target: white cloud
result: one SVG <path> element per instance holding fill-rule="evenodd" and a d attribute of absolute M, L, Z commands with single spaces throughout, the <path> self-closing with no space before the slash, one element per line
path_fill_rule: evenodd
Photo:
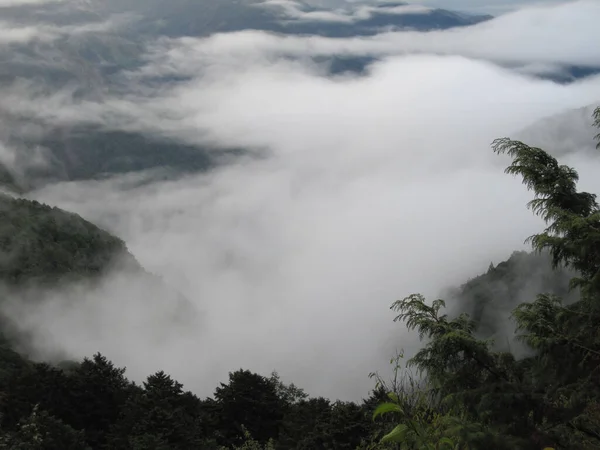
<path fill-rule="evenodd" d="M 390 6 L 381 5 L 377 7 L 369 5 L 360 5 L 356 7 L 340 9 L 326 10 L 310 10 L 306 11 L 301 3 L 291 0 L 266 0 L 255 5 L 259 7 L 274 8 L 278 8 L 286 19 L 291 19 L 299 21 L 313 21 L 351 23 L 369 19 L 376 13 L 394 15 L 421 14 L 427 14 L 431 12 L 431 8 L 420 5 L 412 5 Z"/>
<path fill-rule="evenodd" d="M 35 5 L 49 3 L 60 3 L 65 2 L 71 0 L 0 0 L 0 8 L 5 7 L 21 6 L 28 5 Z"/>
<path fill-rule="evenodd" d="M 376 36 L 345 39 L 326 38 L 320 37 L 276 36 L 254 31 L 216 35 L 206 40 L 182 39 L 176 43 L 171 57 L 201 58 L 221 58 L 222 53 L 233 58 L 255 57 L 267 54 L 318 55 L 378 55 L 382 56 L 412 52 L 422 52 L 442 54 L 456 54 L 472 58 L 479 58 L 508 63 L 551 63 L 600 66 L 600 49 L 591 43 L 600 40 L 600 31 L 596 19 L 600 14 L 600 3 L 592 0 L 581 0 L 568 4 L 545 8 L 529 8 L 469 27 L 429 32 L 396 32 L 380 34 Z"/>
<path fill-rule="evenodd" d="M 600 2 L 581 0 L 570 4 L 541 9 L 527 9 L 467 28 L 430 32 L 407 32 L 387 33 L 365 38 L 337 39 L 319 37 L 281 36 L 255 31 L 221 34 L 206 38 L 160 39 L 152 45 L 146 67 L 130 76 L 135 89 L 139 91 L 146 76 L 202 76 L 205 83 L 211 77 L 222 84 L 230 73 L 255 71 L 255 60 L 274 69 L 282 68 L 281 77 L 288 76 L 289 67 L 271 63 L 285 56 L 305 57 L 329 55 L 344 55 L 349 56 L 372 55 L 382 58 L 409 53 L 435 53 L 482 59 L 517 67 L 523 73 L 560 73 L 564 65 L 587 65 L 600 67 L 600 48 L 589 43 L 600 39 L 600 31 L 594 18 L 600 14 Z M 148 123 L 154 129 L 155 114 L 161 114 L 144 98 L 122 96 L 99 103 L 79 103 L 73 109 L 69 93 L 61 93 L 41 103 L 34 94 L 40 89 L 33 86 L 26 86 L 2 95 L 5 108 L 15 112 L 35 115 L 58 121 L 97 120 L 119 126 L 133 126 L 132 121 L 138 124 Z M 172 125 L 178 133 L 181 127 L 177 120 L 173 121 L 167 117 L 179 118 L 179 113 L 171 111 L 167 116 L 161 115 L 159 128 L 165 129 Z M 296 63 L 292 77 L 301 77 L 308 69 L 303 63 Z M 27 97 L 35 97 L 33 102 L 18 100 Z M 223 70 L 228 74 L 221 81 Z M 145 108 L 138 108 L 138 104 L 146 104 Z M 489 65 L 488 71 L 497 70 Z M 429 73 L 425 76 L 439 76 Z"/>
<path fill-rule="evenodd" d="M 129 24 L 138 17 L 133 14 L 115 14 L 102 21 L 85 23 L 75 25 L 59 26 L 41 23 L 34 25 L 27 25 L 9 22 L 0 20 L 0 44 L 24 44 L 34 41 L 43 41 L 48 42 L 64 36 L 77 36 L 112 32 L 120 28 Z"/>
<path fill-rule="evenodd" d="M 274 368 L 315 395 L 350 398 L 362 397 L 372 385 L 366 374 L 385 365 L 397 345 L 413 349 L 417 341 L 392 319 L 391 302 L 416 291 L 432 297 L 449 284 L 460 283 L 524 246 L 523 240 L 544 225 L 524 207 L 531 196 L 518 181 L 502 173 L 507 160 L 492 154 L 489 144 L 495 138 L 513 134 L 544 117 L 600 100 L 600 76 L 566 86 L 531 78 L 466 56 L 520 60 L 598 62 L 598 52 L 592 45 L 577 49 L 577 44 L 598 35 L 586 17 L 598 10 L 594 2 L 581 1 L 533 16 L 526 11 L 462 32 L 386 35 L 371 39 L 278 38 L 262 33 L 238 33 L 201 40 L 189 39 L 162 42 L 151 55 L 144 75 L 179 74 L 192 79 L 151 90 L 140 87 L 144 77 L 131 74 L 132 93 L 98 103 L 74 101 L 67 91 L 49 97 L 24 88 L 3 96 L 4 107 L 63 125 L 88 119 L 113 128 L 138 129 L 199 143 L 249 147 L 265 151 L 260 158 L 247 157 L 203 175 L 128 189 L 118 180 L 54 185 L 34 194 L 35 198 L 82 214 L 122 236 L 141 263 L 179 287 L 206 315 L 191 336 L 166 336 L 159 346 L 140 337 L 152 335 L 147 323 L 141 330 L 127 328 L 127 318 L 136 313 L 119 306 L 132 300 L 129 289 L 111 291 L 111 301 L 102 304 L 86 301 L 64 313 L 59 303 L 31 316 L 30 326 L 38 333 L 50 333 L 55 344 L 80 357 L 100 350 L 139 377 L 162 368 L 202 395 L 209 394 L 228 371 L 242 367 L 266 373 Z M 308 54 L 377 52 L 386 57 L 364 77 L 327 77 L 314 66 L 282 58 L 287 54 Z M 579 169 L 585 187 L 599 193 L 600 159 L 588 153 L 577 153 L 566 158 Z M 454 53 L 464 56 L 398 55 L 394 45 L 401 43 L 400 52 L 413 47 L 417 50 Z"/>
<path fill-rule="evenodd" d="M 57 37 L 56 28 L 44 26 L 24 26 L 1 21 L 0 22 L 0 44 L 21 43 L 25 43 L 36 39 L 43 40 L 50 40 Z"/>
<path fill-rule="evenodd" d="M 202 394 L 208 394 L 229 370 L 245 367 L 265 373 L 273 368 L 317 394 L 355 398 L 365 394 L 369 388 L 368 371 L 384 367 L 396 344 L 414 349 L 415 343 L 392 318 L 387 306 L 396 299 L 419 290 L 431 297 L 448 284 L 459 283 L 486 269 L 490 260 L 499 261 L 521 247 L 524 239 L 543 225 L 524 208 L 530 198 L 518 181 L 502 173 L 506 160 L 491 154 L 490 140 L 512 133 L 546 115 L 600 98 L 600 79 L 566 86 L 524 78 L 486 64 L 455 57 L 414 56 L 392 59 L 377 66 L 368 77 L 330 80 L 285 62 L 247 64 L 244 71 L 224 65 L 217 74 L 187 83 L 139 106 L 140 120 L 163 132 L 192 138 L 193 129 L 222 145 L 245 145 L 269 149 L 269 158 L 244 160 L 202 176 L 129 190 L 111 182 L 56 185 L 36 194 L 37 198 L 78 212 L 120 234 L 143 264 L 180 287 L 207 314 L 195 340 L 171 338 L 152 351 L 135 337 L 128 346 L 130 330 L 118 328 L 109 335 L 95 333 L 94 328 L 72 328 L 61 321 L 45 324 L 64 347 L 78 356 L 101 350 L 139 375 L 160 369 L 167 370 Z M 95 316 L 106 328 L 119 307 L 108 305 L 108 311 Z M 599 168 L 598 160 L 588 160 L 584 168 L 590 172 Z M 599 191 L 596 178 L 584 171 L 583 178 Z"/>
<path fill-rule="evenodd" d="M 524 8 L 532 6 L 547 6 L 567 3 L 574 0 L 489 0 L 485 1 L 477 0 L 416 0 L 412 3 L 420 3 L 428 6 L 453 10 L 465 11 L 474 13 L 498 15 Z"/>

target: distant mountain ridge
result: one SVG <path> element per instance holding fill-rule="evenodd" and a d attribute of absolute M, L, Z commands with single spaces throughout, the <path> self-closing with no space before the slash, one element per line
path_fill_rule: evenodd
<path fill-rule="evenodd" d="M 591 104 L 584 107 L 565 111 L 542 119 L 524 128 L 516 134 L 515 138 L 533 146 L 542 148 L 554 156 L 559 158 L 574 153 L 587 153 L 595 156 L 599 155 L 594 137 L 599 132 L 593 125 L 593 119 L 592 115 L 597 105 Z"/>

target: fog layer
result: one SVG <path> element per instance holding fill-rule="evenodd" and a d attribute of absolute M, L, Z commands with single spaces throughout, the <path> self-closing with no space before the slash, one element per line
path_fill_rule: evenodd
<path fill-rule="evenodd" d="M 509 256 L 513 250 L 529 248 L 522 241 L 544 225 L 524 207 L 531 197 L 518 180 L 502 173 L 509 160 L 492 154 L 489 143 L 497 137 L 510 136 L 548 116 L 600 101 L 600 76 L 564 86 L 524 75 L 479 59 L 513 59 L 521 61 L 600 63 L 597 47 L 582 44 L 599 32 L 590 25 L 597 2 L 583 1 L 544 10 L 527 10 L 464 30 L 444 33 L 399 33 L 358 40 L 283 38 L 261 33 L 236 33 L 203 39 L 159 40 L 149 46 L 145 67 L 122 75 L 131 83 L 127 96 L 107 96 L 100 102 L 75 102 L 67 90 L 49 94 L 12 88 L 12 109 L 56 125 L 89 121 L 109 128 L 133 129 L 180 140 L 248 148 L 250 154 L 209 173 L 133 188 L 121 179 L 52 185 L 30 196 L 75 212 L 121 236 L 146 269 L 162 275 L 205 313 L 193 332 L 167 333 L 159 344 L 148 338 L 152 333 L 127 324 L 130 317 L 149 315 L 138 292 L 109 280 L 111 301 L 100 302 L 106 291 L 81 292 L 82 302 L 65 313 L 53 299 L 42 313 L 30 315 L 29 327 L 75 357 L 102 351 L 136 378 L 163 369 L 203 396 L 208 395 L 227 372 L 241 367 L 265 373 L 274 369 L 315 395 L 353 399 L 364 397 L 372 386 L 367 373 L 384 368 L 398 346 L 413 352 L 418 341 L 399 324 L 393 324 L 389 304 L 416 291 L 432 298 L 448 285 L 459 284 Z M 302 59 L 289 60 L 289 52 L 307 55 L 339 52 L 374 52 L 383 58 L 364 76 L 329 77 L 321 68 Z M 590 152 L 572 152 L 563 160 L 580 170 L 583 188 L 600 192 L 599 159 Z M 400 55 L 398 50 L 410 45 L 428 52 L 452 48 L 451 55 Z M 169 82 L 157 88 L 145 83 L 151 76 L 178 75 L 185 81 Z M 172 321 L 153 322 L 151 332 L 173 328 Z M 533 22 L 540 33 L 531 39 Z"/>

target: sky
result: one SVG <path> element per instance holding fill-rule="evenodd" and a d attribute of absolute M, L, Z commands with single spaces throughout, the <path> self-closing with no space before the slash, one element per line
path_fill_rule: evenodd
<path fill-rule="evenodd" d="M 490 145 L 494 138 L 516 135 L 535 123 L 531 138 L 553 150 L 551 115 L 567 114 L 574 148 L 563 159 L 580 170 L 582 188 L 598 193 L 600 161 L 579 136 L 591 126 L 591 116 L 569 111 L 600 103 L 600 76 L 569 84 L 559 84 L 502 66 L 508 63 L 530 69 L 558 70 L 567 63 L 600 66 L 600 28 L 594 27 L 600 4 L 592 0 L 581 0 L 558 6 L 521 10 L 467 29 L 428 33 L 407 32 L 385 33 L 370 38 L 336 39 L 274 36 L 267 33 L 244 31 L 205 38 L 158 39 L 147 44 L 144 67 L 122 74 L 129 90 L 117 96 L 106 92 L 101 99 L 81 100 L 69 88 L 55 91 L 23 83 L 2 87 L 2 109 L 55 126 L 89 123 L 221 148 L 244 146 L 251 154 L 207 173 L 132 188 L 131 177 L 92 182 L 57 183 L 34 192 L 29 197 L 73 211 L 117 234 L 145 267 L 180 289 L 194 304 L 200 316 L 184 326 L 173 322 L 161 308 L 147 306 L 148 289 L 139 281 L 113 272 L 97 290 L 81 287 L 46 294 L 43 306 L 27 307 L 14 303 L 9 313 L 24 320 L 42 354 L 60 349 L 77 358 L 100 350 L 137 380 L 162 369 L 201 395 L 209 395 L 228 372 L 242 367 L 267 374 L 274 369 L 312 394 L 347 399 L 363 398 L 373 386 L 367 375 L 374 370 L 388 371 L 387 361 L 402 346 L 409 354 L 419 347 L 418 339 L 393 320 L 390 304 L 417 291 L 432 300 L 446 287 L 460 284 L 527 246 L 522 242 L 544 225 L 524 207 L 531 197 L 518 180 L 502 173 L 509 160 L 492 153 Z M 313 55 L 375 55 L 381 59 L 362 76 L 332 76 L 310 60 Z M 156 87 L 148 81 L 164 75 L 179 75 L 179 81 Z M 105 25 L 93 33 L 110 33 L 113 28 Z"/>

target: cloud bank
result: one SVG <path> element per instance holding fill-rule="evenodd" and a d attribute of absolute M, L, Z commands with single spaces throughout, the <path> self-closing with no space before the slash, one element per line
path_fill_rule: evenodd
<path fill-rule="evenodd" d="M 285 53 L 293 55 L 364 55 L 387 56 L 418 52 L 463 56 L 507 63 L 548 63 L 600 66 L 600 50 L 592 44 L 600 38 L 600 33 L 595 19 L 600 13 L 600 3 L 592 0 L 582 0 L 549 8 L 528 8 L 468 27 L 426 32 L 396 32 L 384 33 L 371 37 L 362 37 L 347 39 L 339 39 L 319 37 L 275 36 L 260 32 L 244 32 L 218 35 L 196 43 L 198 52 L 197 58 L 224 54 L 237 56 Z M 188 50 L 195 45 L 193 40 L 185 37 L 174 46 Z"/>
<path fill-rule="evenodd" d="M 36 5 L 48 3 L 58 3 L 67 1 L 69 0 L 0 0 L 0 8 L 5 7 L 23 6 L 28 5 Z"/>
<path fill-rule="evenodd" d="M 446 286 L 462 282 L 525 246 L 522 241 L 544 225 L 524 207 L 531 196 L 518 181 L 502 173 L 509 160 L 493 155 L 489 145 L 494 138 L 513 135 L 542 118 L 600 101 L 600 76 L 564 86 L 521 74 L 477 58 L 589 63 L 599 63 L 598 50 L 589 44 L 599 31 L 590 25 L 598 3 L 583 1 L 538 12 L 522 11 L 463 31 L 384 34 L 372 39 L 281 38 L 262 33 L 243 32 L 200 39 L 160 40 L 150 47 L 145 68 L 122 75 L 132 84 L 128 94 L 95 102 L 75 100 L 67 90 L 51 94 L 16 88 L 2 107 L 55 124 L 91 122 L 113 129 L 137 130 L 190 142 L 244 147 L 255 152 L 205 174 L 141 186 L 122 179 L 52 185 L 32 194 L 33 198 L 77 212 L 121 236 L 146 269 L 160 274 L 183 291 L 205 315 L 194 331 L 164 337 L 160 345 L 139 337 L 140 330 L 126 326 L 127 305 L 137 294 L 126 288 L 111 291 L 112 301 L 92 306 L 71 306 L 67 315 L 56 300 L 41 314 L 31 314 L 30 329 L 51 335 L 55 344 L 76 357 L 101 351 L 139 377 L 163 368 L 199 394 L 208 396 L 229 371 L 242 367 L 265 373 L 274 369 L 315 395 L 355 399 L 366 395 L 372 385 L 366 374 L 384 367 L 397 346 L 413 351 L 419 343 L 399 324 L 393 324 L 389 304 L 416 291 L 433 298 Z M 320 67 L 301 58 L 290 60 L 289 54 L 303 55 L 374 52 L 383 58 L 363 76 L 328 77 Z M 582 187 L 598 193 L 600 160 L 588 152 L 573 152 L 563 160 L 581 170 Z M 180 76 L 155 88 L 146 80 L 169 75 Z M 410 49 L 428 54 L 402 55 Z M 497 44 L 483 46 L 482 36 Z"/>
<path fill-rule="evenodd" d="M 35 24 L 35 25 L 16 23 L 0 20 L 0 45 L 15 44 L 25 44 L 32 41 L 49 42 L 64 37 L 75 37 L 94 34 L 114 32 L 120 28 L 126 26 L 135 20 L 136 16 L 131 14 L 115 14 L 104 20 L 73 25 L 67 25 L 61 26 L 50 24 Z"/>
<path fill-rule="evenodd" d="M 433 9 L 420 5 L 411 5 L 389 6 L 381 5 L 377 6 L 367 5 L 362 5 L 357 7 L 331 10 L 306 10 L 301 3 L 291 0 L 267 0 L 255 6 L 266 8 L 274 8 L 278 9 L 285 19 L 301 21 L 330 22 L 353 23 L 370 19 L 376 14 L 398 15 L 413 14 L 428 14 Z"/>

